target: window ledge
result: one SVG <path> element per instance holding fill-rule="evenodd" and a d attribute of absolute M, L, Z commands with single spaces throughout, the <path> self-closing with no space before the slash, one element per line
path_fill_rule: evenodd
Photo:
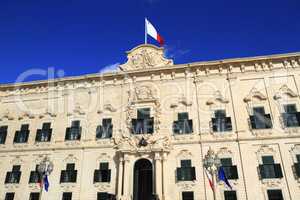
<path fill-rule="evenodd" d="M 251 131 L 254 136 L 256 136 L 260 137 L 260 136 L 262 137 L 272 135 L 272 129 L 252 129 Z"/>
<path fill-rule="evenodd" d="M 282 178 L 270 178 L 266 179 L 263 179 L 261 180 L 262 184 L 267 185 L 269 187 L 276 187 L 280 185 L 282 181 Z"/>
<path fill-rule="evenodd" d="M 71 189 L 76 187 L 77 185 L 77 183 L 73 183 L 69 182 L 71 183 L 60 183 L 60 187 L 64 189 Z"/>
<path fill-rule="evenodd" d="M 111 189 L 111 186 L 110 182 L 96 182 L 98 183 L 94 183 L 94 187 L 100 189 L 102 191 L 107 191 Z"/>
<path fill-rule="evenodd" d="M 300 133 L 300 127 L 284 127 L 284 129 L 283 129 L 285 133 L 290 134 L 296 134 Z"/>
<path fill-rule="evenodd" d="M 192 190 L 197 184 L 197 180 L 192 180 L 194 181 L 178 181 L 177 184 L 178 187 L 182 189 L 180 190 Z"/>
<path fill-rule="evenodd" d="M 18 189 L 20 186 L 20 184 L 18 183 L 6 183 L 5 186 L 6 189 L 10 189 L 10 190 L 14 189 Z"/>

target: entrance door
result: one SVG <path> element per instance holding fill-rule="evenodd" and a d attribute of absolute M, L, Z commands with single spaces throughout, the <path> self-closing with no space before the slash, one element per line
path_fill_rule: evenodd
<path fill-rule="evenodd" d="M 149 160 L 145 159 L 141 159 L 137 161 L 136 162 L 134 168 L 134 189 L 133 194 L 134 200 L 151 200 L 152 195 L 153 191 L 153 173 L 152 164 Z"/>

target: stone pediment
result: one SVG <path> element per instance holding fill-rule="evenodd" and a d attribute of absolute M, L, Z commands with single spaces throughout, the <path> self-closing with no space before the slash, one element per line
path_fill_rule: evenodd
<path fill-rule="evenodd" d="M 145 44 L 138 46 L 127 52 L 127 57 L 128 59 L 126 63 L 122 65 L 120 65 L 120 68 L 125 71 L 136 70 L 153 68 L 174 65 L 173 60 L 165 58 L 164 55 L 164 48 L 157 47 L 153 45 Z"/>

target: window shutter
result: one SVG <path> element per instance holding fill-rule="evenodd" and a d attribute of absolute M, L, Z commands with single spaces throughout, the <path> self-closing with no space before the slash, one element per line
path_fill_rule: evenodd
<path fill-rule="evenodd" d="M 254 116 L 250 116 L 250 121 L 251 127 L 252 129 L 256 129 L 255 117 Z"/>
<path fill-rule="evenodd" d="M 299 179 L 300 176 L 300 163 L 295 163 L 294 166 L 296 174 Z"/>
<path fill-rule="evenodd" d="M 178 121 L 188 120 L 189 119 L 188 114 L 187 112 L 181 112 L 183 113 L 178 113 Z"/>
<path fill-rule="evenodd" d="M 176 173 L 177 171 L 177 181 L 181 181 L 182 179 L 182 168 L 177 168 Z"/>
<path fill-rule="evenodd" d="M 72 181 L 73 182 L 77 182 L 77 170 L 73 170 L 75 171 L 72 171 L 72 175 L 74 175 L 71 177 L 74 177 Z"/>
<path fill-rule="evenodd" d="M 264 116 L 265 122 L 265 126 L 266 124 L 265 128 L 272 128 L 272 122 L 270 114 L 265 114 Z"/>
<path fill-rule="evenodd" d="M 260 179 L 265 179 L 266 177 L 264 169 L 264 165 L 259 165 L 259 171 Z"/>
<path fill-rule="evenodd" d="M 108 170 L 108 177 L 107 182 L 110 182 L 111 180 L 111 170 Z"/>
<path fill-rule="evenodd" d="M 232 126 L 231 117 L 226 117 L 225 119 L 226 131 L 232 131 Z"/>
<path fill-rule="evenodd" d="M 6 173 L 5 184 L 9 183 L 11 175 L 11 172 L 8 172 Z"/>
<path fill-rule="evenodd" d="M 231 179 L 238 179 L 239 177 L 238 178 L 238 173 L 237 166 L 232 166 L 230 167 L 231 173 Z"/>
<path fill-rule="evenodd" d="M 100 170 L 95 170 L 94 173 L 94 183 L 100 182 Z"/>
<path fill-rule="evenodd" d="M 191 167 L 191 176 L 192 180 L 196 180 L 196 174 L 195 167 Z"/>
<path fill-rule="evenodd" d="M 281 168 L 281 165 L 279 164 L 274 164 L 274 167 L 276 178 L 282 178 L 283 176 Z"/>
<path fill-rule="evenodd" d="M 213 132 L 217 132 L 218 130 L 217 122 L 216 118 L 212 118 L 212 126 Z"/>

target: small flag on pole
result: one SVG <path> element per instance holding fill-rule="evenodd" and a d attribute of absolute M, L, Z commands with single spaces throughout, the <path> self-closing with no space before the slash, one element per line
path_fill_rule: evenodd
<path fill-rule="evenodd" d="M 158 34 L 157 30 L 155 28 L 147 19 L 146 17 L 145 20 L 145 44 L 147 44 L 147 35 L 149 35 L 154 39 L 162 46 L 164 45 L 164 40 L 160 34 Z"/>
<path fill-rule="evenodd" d="M 214 191 L 214 186 L 213 182 L 212 177 L 209 173 L 207 169 L 204 169 L 206 175 L 208 179 L 211 189 Z"/>
<path fill-rule="evenodd" d="M 45 191 L 48 192 L 49 186 L 48 176 L 46 175 L 45 174 L 43 182 L 44 184 Z"/>

